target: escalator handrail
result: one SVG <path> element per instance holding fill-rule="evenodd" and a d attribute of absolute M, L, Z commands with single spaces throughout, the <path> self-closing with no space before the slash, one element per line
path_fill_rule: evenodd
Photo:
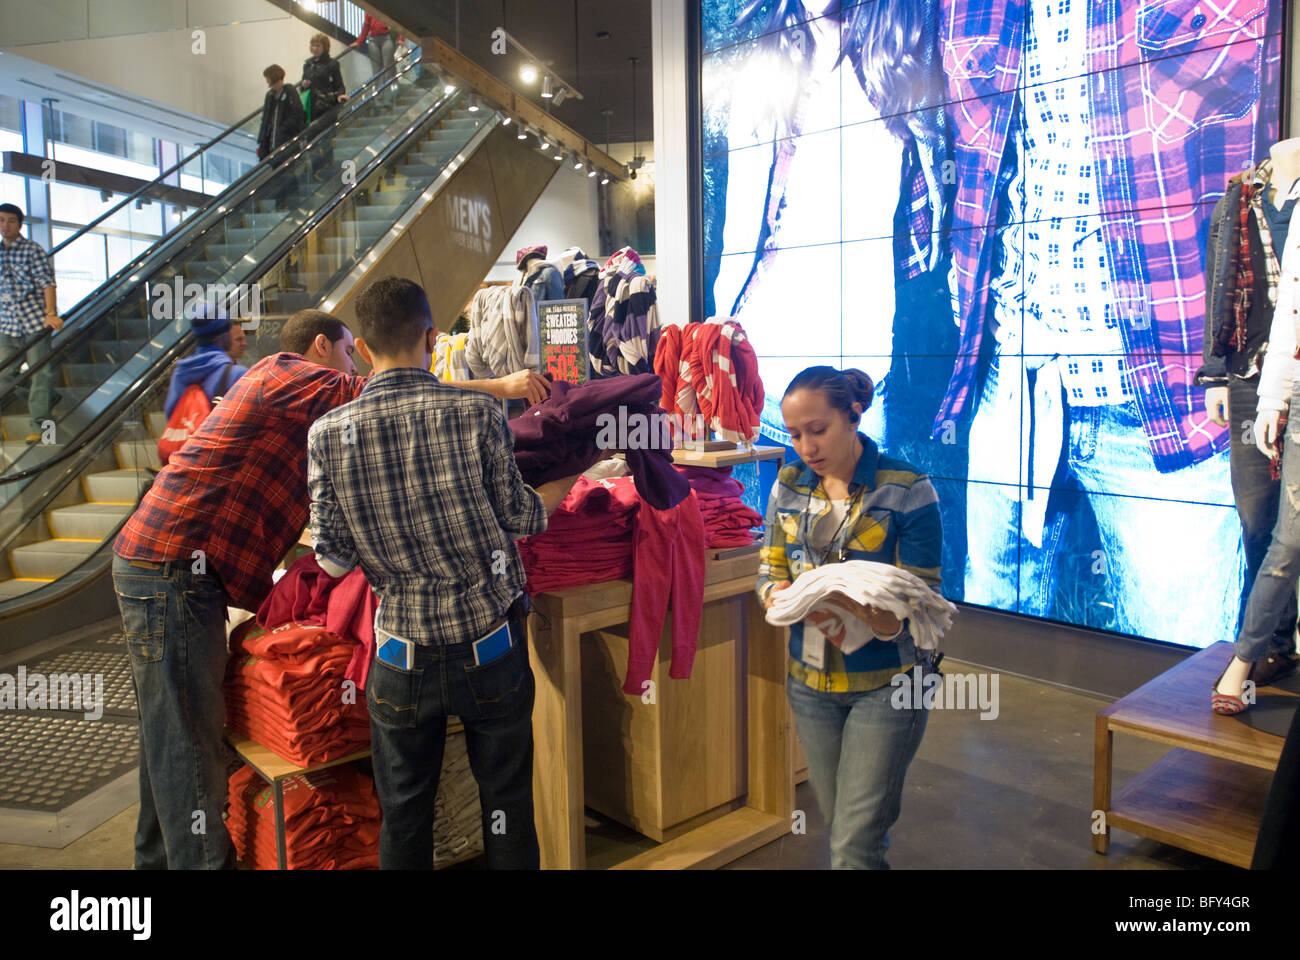
<path fill-rule="evenodd" d="M 306 238 L 335 208 L 393 157 L 417 131 L 436 121 L 439 115 L 449 112 L 458 91 L 445 95 L 426 111 L 425 115 L 412 123 L 404 134 L 392 140 L 356 177 L 352 183 L 344 184 L 338 192 L 256 265 L 241 283 L 254 282 L 272 270 L 289 252 Z M 0 485 L 18 482 L 38 475 L 68 460 L 97 439 L 102 430 L 94 430 L 94 423 L 101 422 L 111 423 L 150 389 L 173 360 L 177 359 L 192 345 L 196 338 L 192 330 L 187 330 L 153 362 L 145 373 L 107 405 L 70 445 L 52 458 L 13 474 L 0 474 Z"/>
<path fill-rule="evenodd" d="M 214 195 L 200 213 L 206 213 L 233 194 L 240 192 L 255 181 L 264 181 L 280 166 L 298 155 L 332 130 L 356 109 L 368 102 L 407 70 L 412 69 L 418 62 L 419 57 L 408 57 L 387 66 L 369 78 L 349 95 L 348 110 L 339 112 L 330 125 L 319 130 L 291 157 L 281 153 L 290 149 L 309 130 L 309 126 L 276 149 L 275 153 L 284 157 L 274 166 L 260 161 L 246 174 L 227 186 L 220 194 Z M 61 330 L 67 330 L 83 312 L 83 305 L 102 291 L 114 285 L 147 259 L 163 251 L 182 232 L 180 226 L 117 271 L 94 291 L 71 308 Z M 164 178 L 213 144 L 215 140 L 143 187 L 112 209 L 48 252 L 51 257 L 61 249 L 87 233 L 106 218 L 114 214 L 145 191 L 158 186 Z M 0 378 L 11 367 L 21 364 L 26 352 L 47 338 L 52 338 L 55 331 L 47 326 L 38 331 L 0 364 Z M 386 78 L 370 96 L 353 99 L 390 71 L 394 71 L 393 76 Z M 222 138 L 262 111 L 260 107 L 238 124 L 222 133 Z M 0 392 L 1 401 L 16 385 L 11 384 Z"/>
<path fill-rule="evenodd" d="M 407 71 L 419 65 L 418 58 L 407 57 L 385 68 L 360 87 L 358 92 L 390 70 L 395 73 L 383 81 L 369 96 L 355 100 L 350 97 L 345 110 L 341 110 L 332 123 L 316 132 L 311 140 L 299 145 L 297 152 L 285 157 L 276 167 L 260 162 L 247 174 L 214 198 L 186 227 L 197 231 L 177 229 L 122 268 L 73 308 L 60 330 L 66 332 L 49 354 L 29 366 L 24 378 L 13 378 L 0 392 L 0 403 L 36 371 L 47 365 L 53 366 L 72 350 L 78 348 L 87 340 L 95 319 L 125 297 L 123 292 L 110 300 L 112 288 L 146 259 L 161 258 L 153 273 L 166 265 L 175 255 L 178 243 L 183 239 L 182 249 L 204 234 L 217 222 L 211 219 L 213 210 L 221 211 L 222 202 L 231 194 L 240 193 L 253 184 L 245 200 L 280 168 L 286 166 L 339 126 L 344 120 L 394 83 Z M 22 364 L 29 350 L 54 333 L 51 327 L 45 327 L 0 363 L 0 378 L 10 367 Z M 291 147 L 295 138 L 276 150 Z M 92 320 L 80 322 L 87 313 Z"/>

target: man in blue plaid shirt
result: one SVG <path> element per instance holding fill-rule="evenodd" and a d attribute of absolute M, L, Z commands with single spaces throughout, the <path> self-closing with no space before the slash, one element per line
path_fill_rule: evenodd
<path fill-rule="evenodd" d="M 578 476 L 556 480 L 533 489 L 524 483 L 514 458 L 513 439 L 499 401 L 442 383 L 430 371 L 436 333 L 425 292 L 411 280 L 387 276 L 362 292 L 355 303 L 360 332 L 355 347 L 374 369 L 359 397 L 316 420 L 308 439 L 312 542 L 323 570 L 338 577 L 359 564 L 380 600 L 375 622 L 376 654 L 366 682 L 376 786 L 383 813 L 379 859 L 383 869 L 431 869 L 433 818 L 448 715 L 458 716 L 464 725 L 471 766 L 479 786 L 488 868 L 537 868 L 540 859 L 533 817 L 531 715 L 535 688 L 527 657 L 523 568 L 514 540 L 541 532 Z"/>
<path fill-rule="evenodd" d="M 47 327 L 57 331 L 64 324 L 57 314 L 54 270 L 48 254 L 35 242 L 22 235 L 23 212 L 16 204 L 0 204 L 0 365 L 26 348 L 28 366 L 34 366 L 50 353 L 50 337 L 29 346 L 31 340 Z M 30 431 L 25 440 L 30 444 L 39 440 L 50 413 L 52 369 L 47 365 L 31 376 L 28 400 Z M 15 379 L 17 368 L 10 371 L 8 379 Z"/>

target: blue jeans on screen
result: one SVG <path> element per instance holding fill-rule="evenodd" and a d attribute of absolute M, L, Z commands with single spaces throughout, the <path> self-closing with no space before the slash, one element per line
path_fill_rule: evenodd
<path fill-rule="evenodd" d="M 787 692 L 798 734 L 809 764 L 809 777 L 830 834 L 831 869 L 889 869 L 885 856 L 889 846 L 888 831 L 899 817 L 905 776 L 922 739 L 929 715 L 925 708 L 895 709 L 890 701 L 895 688 L 890 684 L 872 691 L 841 693 L 818 692 L 788 675 Z"/>
<path fill-rule="evenodd" d="M 139 770 L 140 800 L 134 859 L 135 869 L 227 869 L 235 867 L 234 849 L 223 820 L 227 794 L 228 769 L 222 735 L 225 710 L 222 683 L 228 658 L 226 631 L 227 595 L 219 579 L 211 574 L 194 574 L 190 559 L 151 565 L 114 556 L 113 575 L 137 699 L 140 747 Z"/>
<path fill-rule="evenodd" d="M 382 811 L 380 863 L 382 869 L 432 869 L 434 815 L 449 716 L 458 716 L 464 726 L 469 763 L 479 788 L 485 852 L 489 869 L 537 869 L 539 862 L 532 789 L 534 677 L 529 665 L 524 621 L 510 623 L 514 642 L 507 653 L 481 667 L 474 663 L 471 643 L 416 645 L 414 669 L 408 671 L 374 659 L 366 683 L 376 788 Z"/>
<path fill-rule="evenodd" d="M 1040 546 L 1024 536 L 1017 475 L 1021 443 L 1032 443 L 1028 423 L 1016 436 L 1011 430 L 979 431 L 980 417 L 994 415 L 998 364 L 989 370 L 971 432 L 967 514 L 967 559 L 964 600 L 970 603 L 1093 626 L 1106 625 L 1132 635 L 1199 647 L 1235 636 L 1243 569 L 1240 524 L 1231 502 L 1228 456 L 1220 455 L 1167 474 L 1156 471 L 1135 401 L 1099 407 L 1066 406 L 1063 452 L 1051 488 Z M 1100 532 L 1100 549 L 1073 560 L 1087 575 L 1068 585 L 1077 602 L 1068 610 L 1057 604 L 1058 571 L 1074 498 L 1086 496 Z M 1047 480 L 1034 478 L 1036 497 L 1046 494 Z"/>
<path fill-rule="evenodd" d="M 1295 622 L 1297 579 L 1300 574 L 1300 394 L 1292 392 L 1282 460 L 1281 492 L 1276 521 L 1268 548 L 1250 593 L 1241 630 L 1236 642 L 1235 655 L 1244 661 L 1254 661 L 1275 654 L 1291 654 L 1295 649 L 1293 629 Z"/>

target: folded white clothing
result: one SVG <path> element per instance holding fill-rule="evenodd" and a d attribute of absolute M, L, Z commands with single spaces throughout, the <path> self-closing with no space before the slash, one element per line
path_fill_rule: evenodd
<path fill-rule="evenodd" d="M 839 593 L 858 603 L 888 610 L 900 620 L 907 620 L 910 634 L 917 649 L 935 651 L 940 638 L 950 627 L 956 608 L 918 577 L 892 564 L 855 560 L 819 567 L 803 573 L 787 588 L 772 593 L 773 602 L 766 614 L 767 622 L 780 627 L 808 619 L 832 640 L 843 640 L 839 645 L 844 654 L 851 654 L 875 636 L 864 621 L 826 600 L 831 594 Z"/>

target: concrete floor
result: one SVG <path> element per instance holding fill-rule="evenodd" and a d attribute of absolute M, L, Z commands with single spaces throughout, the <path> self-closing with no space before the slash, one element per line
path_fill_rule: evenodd
<path fill-rule="evenodd" d="M 1223 864 L 1120 831 L 1113 831 L 1109 856 L 1096 855 L 1091 848 L 1093 721 L 1105 701 L 1005 674 L 1000 677 L 1000 713 L 996 719 L 982 721 L 976 711 L 933 711 L 918 754 L 908 774 L 901 817 L 891 834 L 890 863 L 896 869 L 1234 869 Z M 136 804 L 65 848 L 58 850 L 0 844 L 0 869 L 122 869 L 131 867 Z M 795 802 L 807 813 L 808 833 L 780 838 L 730 865 L 727 869 L 823 869 L 830 865 L 826 831 L 808 783 L 798 787 Z M 649 841 L 608 823 L 588 833 L 591 866 L 605 866 L 650 845 Z M 1114 776 L 1117 788 L 1166 752 L 1164 746 L 1116 734 Z M 970 672 L 975 668 L 946 661 L 945 672 Z"/>

